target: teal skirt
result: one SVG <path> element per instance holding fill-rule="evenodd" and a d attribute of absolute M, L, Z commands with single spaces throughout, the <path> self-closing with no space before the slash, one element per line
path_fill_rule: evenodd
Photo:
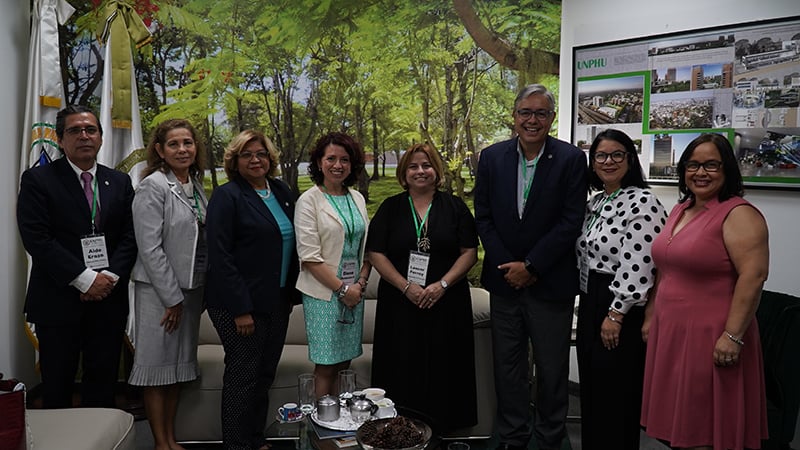
<path fill-rule="evenodd" d="M 316 364 L 325 365 L 332 365 L 351 360 L 363 354 L 362 344 L 364 305 L 363 301 L 351 310 L 338 300 L 334 292 L 330 301 L 322 300 L 303 294 L 303 305 L 309 352 L 309 359 Z M 341 323 L 343 321 L 353 323 Z"/>

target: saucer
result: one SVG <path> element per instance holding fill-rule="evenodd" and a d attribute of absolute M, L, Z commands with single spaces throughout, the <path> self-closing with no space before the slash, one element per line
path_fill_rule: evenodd
<path fill-rule="evenodd" d="M 305 418 L 302 414 L 292 420 L 283 420 L 279 414 L 275 417 L 276 421 L 282 424 L 287 424 L 296 423 L 301 421 Z"/>

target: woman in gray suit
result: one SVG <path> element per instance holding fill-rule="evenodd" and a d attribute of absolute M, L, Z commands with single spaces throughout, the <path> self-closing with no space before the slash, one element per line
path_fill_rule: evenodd
<path fill-rule="evenodd" d="M 177 407 L 180 383 L 197 379 L 197 346 L 200 316 L 202 311 L 207 255 L 205 224 L 207 201 L 203 188 L 204 149 L 190 123 L 180 118 L 162 122 L 155 130 L 146 150 L 147 164 L 133 200 L 134 227 L 139 254 L 130 279 L 134 280 L 135 348 L 134 364 L 129 379 L 130 384 L 144 387 L 144 405 L 157 450 L 181 449 L 174 438 L 174 418 Z"/>

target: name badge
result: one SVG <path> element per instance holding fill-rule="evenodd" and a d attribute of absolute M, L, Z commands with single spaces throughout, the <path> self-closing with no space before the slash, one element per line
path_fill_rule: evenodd
<path fill-rule="evenodd" d="M 426 286 L 427 272 L 430 260 L 430 254 L 417 251 L 410 251 L 407 277 L 408 281 L 415 283 L 421 286 Z"/>
<path fill-rule="evenodd" d="M 580 273 L 579 277 L 580 285 L 580 290 L 585 293 L 588 293 L 589 264 L 585 259 L 581 258 L 580 263 Z"/>
<path fill-rule="evenodd" d="M 356 276 L 358 265 L 356 260 L 346 260 L 342 262 L 341 279 L 344 283 L 348 285 L 352 285 L 356 280 Z"/>
<path fill-rule="evenodd" d="M 81 244 L 85 266 L 91 269 L 100 269 L 107 268 L 109 264 L 108 255 L 104 234 L 96 234 L 81 238 Z"/>

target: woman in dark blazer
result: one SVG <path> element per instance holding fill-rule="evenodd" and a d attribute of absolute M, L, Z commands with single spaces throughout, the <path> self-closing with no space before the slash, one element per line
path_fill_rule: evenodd
<path fill-rule="evenodd" d="M 277 365 L 281 355 L 293 299 L 299 299 L 294 288 L 298 269 L 293 222 L 295 196 L 286 184 L 274 178 L 277 171 L 277 152 L 271 141 L 258 131 L 245 130 L 233 139 L 224 154 L 224 167 L 230 181 L 214 191 L 208 207 L 207 232 L 209 247 L 209 267 L 206 284 L 206 297 L 209 315 L 222 341 L 226 356 L 222 400 L 222 423 L 224 447 L 228 449 L 266 449 L 263 433 L 267 417 L 268 391 L 274 379 Z"/>

